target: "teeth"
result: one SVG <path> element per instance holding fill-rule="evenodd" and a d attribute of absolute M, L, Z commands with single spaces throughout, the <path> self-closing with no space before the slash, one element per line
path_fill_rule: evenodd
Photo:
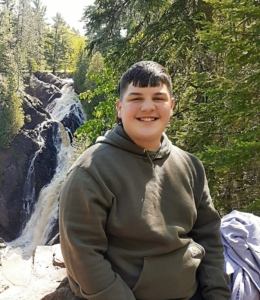
<path fill-rule="evenodd" d="M 152 118 L 146 117 L 148 118 L 140 118 L 140 120 L 145 122 L 154 121 L 155 119 L 156 118 Z"/>

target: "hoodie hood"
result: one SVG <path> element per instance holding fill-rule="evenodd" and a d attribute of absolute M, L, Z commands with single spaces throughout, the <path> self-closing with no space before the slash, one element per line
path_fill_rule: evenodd
<path fill-rule="evenodd" d="M 130 152 L 134 154 L 147 157 L 147 150 L 135 144 L 131 139 L 126 133 L 122 125 L 118 125 L 112 130 L 107 131 L 105 135 L 101 136 L 97 139 L 96 143 L 108 144 L 129 152 Z M 171 143 L 167 137 L 165 133 L 162 134 L 161 146 L 155 156 L 151 155 L 152 159 L 158 159 L 162 158 L 170 154 L 172 144 Z"/>

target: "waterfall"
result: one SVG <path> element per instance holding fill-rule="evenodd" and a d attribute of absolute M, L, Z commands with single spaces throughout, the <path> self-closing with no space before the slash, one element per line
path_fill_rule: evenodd
<path fill-rule="evenodd" d="M 51 230 L 56 223 L 58 218 L 58 201 L 60 189 L 69 168 L 76 158 L 70 141 L 72 134 L 68 128 L 64 128 L 62 121 L 64 117 L 73 115 L 81 126 L 84 119 L 81 104 L 76 95 L 71 85 L 67 84 L 61 89 L 62 97 L 54 100 L 47 108 L 51 116 L 51 120 L 46 121 L 57 125 L 57 130 L 53 130 L 53 143 L 57 150 L 57 165 L 55 173 L 50 183 L 42 188 L 37 201 L 34 207 L 34 211 L 22 232 L 20 237 L 8 244 L 7 251 L 9 255 L 22 252 L 23 259 L 28 259 L 32 254 L 37 245 L 45 245 L 48 241 Z M 44 144 L 44 141 L 41 136 L 41 130 L 46 126 L 43 122 L 38 129 L 38 136 L 37 140 L 39 145 L 39 149 L 31 160 L 24 189 L 24 210 L 29 213 L 30 204 L 35 196 L 34 181 L 34 163 Z"/>
<path fill-rule="evenodd" d="M 34 170 L 35 170 L 34 165 L 36 159 L 38 155 L 42 150 L 43 147 L 45 143 L 43 138 L 41 135 L 42 130 L 49 121 L 50 120 L 46 121 L 41 124 L 36 128 L 37 136 L 36 140 L 39 146 L 39 150 L 35 152 L 35 153 L 30 163 L 29 168 L 27 175 L 26 180 L 24 187 L 23 198 L 23 209 L 25 214 L 29 215 L 30 213 L 30 206 L 33 201 L 35 197 L 35 189 Z"/>

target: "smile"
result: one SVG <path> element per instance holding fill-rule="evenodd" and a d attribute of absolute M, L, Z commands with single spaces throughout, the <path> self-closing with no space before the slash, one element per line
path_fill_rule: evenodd
<path fill-rule="evenodd" d="M 157 120 L 159 118 L 151 117 L 146 117 L 142 118 L 136 118 L 139 120 L 143 122 L 149 122 Z"/>

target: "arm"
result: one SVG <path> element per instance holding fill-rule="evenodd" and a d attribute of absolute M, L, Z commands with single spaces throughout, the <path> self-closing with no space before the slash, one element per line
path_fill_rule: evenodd
<path fill-rule="evenodd" d="M 99 300 L 136 300 L 131 290 L 122 279 L 119 274 L 114 273 L 109 262 L 103 257 L 106 251 L 108 246 L 105 230 L 108 211 L 111 204 L 108 201 L 105 193 L 91 175 L 87 171 L 82 168 L 77 167 L 71 171 L 62 190 L 60 201 L 60 229 L 61 247 L 72 289 L 77 296 L 88 299 Z"/>
<path fill-rule="evenodd" d="M 205 255 L 197 271 L 198 280 L 202 289 L 204 298 L 207 300 L 228 300 L 230 297 L 230 293 L 228 285 L 229 281 L 227 274 L 224 271 L 224 265 L 223 248 L 220 231 L 220 218 L 218 213 L 215 209 L 212 202 L 204 169 L 200 162 L 200 170 L 196 173 L 197 176 L 194 182 L 194 193 L 197 209 L 197 218 L 190 235 L 195 241 L 204 247 L 205 251 Z"/>

